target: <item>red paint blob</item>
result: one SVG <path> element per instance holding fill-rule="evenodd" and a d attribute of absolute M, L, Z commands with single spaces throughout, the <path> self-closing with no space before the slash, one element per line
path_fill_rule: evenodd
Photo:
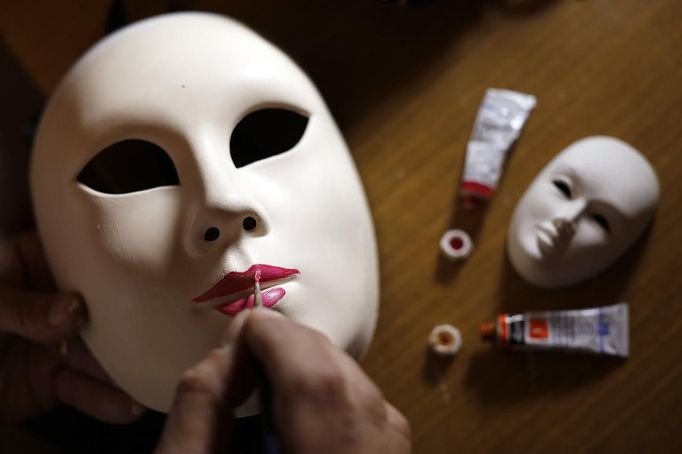
<path fill-rule="evenodd" d="M 452 248 L 456 250 L 458 250 L 462 248 L 464 244 L 464 243 L 462 239 L 458 237 L 455 237 L 451 239 L 449 243 Z"/>
<path fill-rule="evenodd" d="M 451 346 L 454 342 L 454 338 L 451 333 L 447 332 L 442 332 L 438 333 L 438 340 L 439 344 L 446 346 Z"/>

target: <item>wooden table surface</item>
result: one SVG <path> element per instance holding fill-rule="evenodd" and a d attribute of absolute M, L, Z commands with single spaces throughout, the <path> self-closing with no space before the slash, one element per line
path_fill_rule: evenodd
<path fill-rule="evenodd" d="M 560 0 L 438 1 L 425 8 L 403 8 L 379 1 L 127 1 L 131 20 L 167 11 L 167 7 L 219 11 L 245 21 L 295 58 L 317 83 L 344 132 L 362 176 L 374 216 L 381 260 L 381 310 L 375 339 L 362 364 L 388 397 L 411 421 L 416 453 L 489 452 L 682 452 L 682 204 L 682 3 L 678 0 Z M 622 259 L 592 280 L 567 289 L 543 292 L 522 281 L 510 266 L 505 253 L 505 235 L 515 203 L 536 174 L 552 156 L 577 139 L 594 134 L 615 135 L 636 146 L 653 164 L 661 181 L 662 195 L 653 226 Z M 22 82 L 42 99 L 79 55 L 104 34 L 108 1 L 4 1 L 0 11 L 4 58 L 26 77 Z M 502 311 L 575 308 L 620 302 L 631 303 L 631 357 L 624 361 L 564 354 L 499 353 L 479 339 L 478 326 Z M 539 103 L 508 162 L 498 193 L 479 220 L 466 215 L 454 205 L 467 142 L 481 98 L 488 87 L 507 88 L 535 94 Z M 427 363 L 426 338 L 433 325 L 450 322 L 461 329 L 465 345 L 455 361 L 446 366 Z M 439 258 L 438 241 L 443 231 L 456 225 L 475 229 L 476 251 L 462 266 L 452 267 Z"/>

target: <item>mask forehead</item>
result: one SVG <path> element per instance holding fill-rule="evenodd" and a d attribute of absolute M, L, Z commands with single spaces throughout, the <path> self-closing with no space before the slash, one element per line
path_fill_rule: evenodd
<path fill-rule="evenodd" d="M 69 135 L 63 135 L 63 129 L 54 122 L 40 132 L 52 144 L 61 141 L 77 167 L 90 155 L 114 141 L 132 137 L 160 141 L 173 130 L 176 134 L 200 134 L 207 128 L 220 128 L 227 134 L 244 115 L 258 108 L 284 106 L 308 115 L 326 114 L 326 107 L 309 79 L 285 54 L 244 26 L 230 19 L 202 13 L 161 16 L 129 27 L 111 36 L 88 52 L 73 68 L 59 87 L 45 115 L 53 112 L 62 118 L 61 124 L 70 124 Z M 201 32 L 197 33 L 197 20 L 201 20 Z"/>
<path fill-rule="evenodd" d="M 547 166 L 539 180 L 545 180 L 563 176 L 573 179 L 580 194 L 590 201 L 601 202 L 613 208 L 625 219 L 635 221 L 639 218 L 647 218 L 651 213 L 658 197 L 658 182 L 653 168 L 635 149 L 626 143 L 611 137 L 592 137 L 576 142 L 564 150 Z"/>

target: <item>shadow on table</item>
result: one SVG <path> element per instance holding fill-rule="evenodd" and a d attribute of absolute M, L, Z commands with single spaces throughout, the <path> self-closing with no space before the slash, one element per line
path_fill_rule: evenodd
<path fill-rule="evenodd" d="M 646 250 L 652 226 L 648 227 L 643 234 L 627 252 L 608 268 L 589 280 L 569 287 L 556 289 L 542 289 L 525 282 L 516 272 L 507 257 L 504 263 L 503 278 L 498 290 L 499 312 L 513 313 L 534 310 L 553 310 L 583 308 L 615 304 L 621 302 L 621 295 L 624 287 L 635 273 L 642 255 Z"/>
<path fill-rule="evenodd" d="M 486 10 L 497 9 L 507 15 L 534 14 L 551 5 L 556 0 L 441 0 L 424 7 L 401 7 L 378 0 L 357 2 L 313 2 L 298 0 L 283 2 L 272 0 L 259 1 L 256 8 L 249 2 L 238 2 L 186 0 L 170 0 L 169 4 L 173 10 L 196 9 L 218 12 L 237 18 L 256 30 L 293 57 L 311 77 L 320 90 L 341 128 L 346 129 L 363 118 L 364 113 L 395 92 L 409 90 L 410 82 L 419 77 L 443 52 L 456 44 L 458 37 L 477 24 Z"/>
<path fill-rule="evenodd" d="M 553 352 L 513 352 L 496 350 L 491 346 L 491 351 L 474 353 L 469 364 L 466 380 L 466 387 L 474 392 L 483 403 L 492 404 L 503 404 L 521 400 L 538 398 L 548 394 L 557 395 L 587 386 L 604 378 L 615 369 L 623 364 L 625 360 L 617 357 L 598 356 Z"/>
<path fill-rule="evenodd" d="M 427 346 L 424 353 L 424 360 L 422 368 L 422 378 L 431 385 L 443 385 L 448 371 L 458 360 L 458 356 L 444 356 L 436 354 Z"/>
<path fill-rule="evenodd" d="M 491 345 L 490 351 L 474 353 L 468 367 L 466 385 L 475 392 L 481 401 L 492 404 L 527 399 L 549 394 L 567 393 L 601 380 L 626 361 L 617 357 L 559 352 L 502 351 Z M 551 310 L 584 308 L 618 303 L 624 286 L 635 271 L 646 246 L 651 230 L 651 226 L 629 251 L 609 268 L 588 282 L 564 289 L 547 290 L 533 287 L 522 280 L 506 260 L 503 281 L 500 287 L 500 312 L 517 313 L 533 310 Z"/>

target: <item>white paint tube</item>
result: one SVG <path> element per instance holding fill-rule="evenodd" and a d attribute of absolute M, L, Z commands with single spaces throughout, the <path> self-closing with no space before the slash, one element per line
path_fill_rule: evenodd
<path fill-rule="evenodd" d="M 481 204 L 491 198 L 502 174 L 506 157 L 513 144 L 519 136 L 526 121 L 536 104 L 536 96 L 508 90 L 489 88 L 486 93 L 479 109 L 475 123 L 468 143 L 464 171 L 459 195 L 463 199 L 465 207 L 472 207 Z"/>
<path fill-rule="evenodd" d="M 497 346 L 507 349 L 542 350 L 562 350 L 627 357 L 629 353 L 629 336 L 628 307 L 627 303 L 620 303 L 615 305 L 586 309 L 558 311 L 539 311 L 513 315 L 504 313 L 499 315 L 496 322 L 485 323 L 480 326 L 481 338 L 494 340 Z"/>

